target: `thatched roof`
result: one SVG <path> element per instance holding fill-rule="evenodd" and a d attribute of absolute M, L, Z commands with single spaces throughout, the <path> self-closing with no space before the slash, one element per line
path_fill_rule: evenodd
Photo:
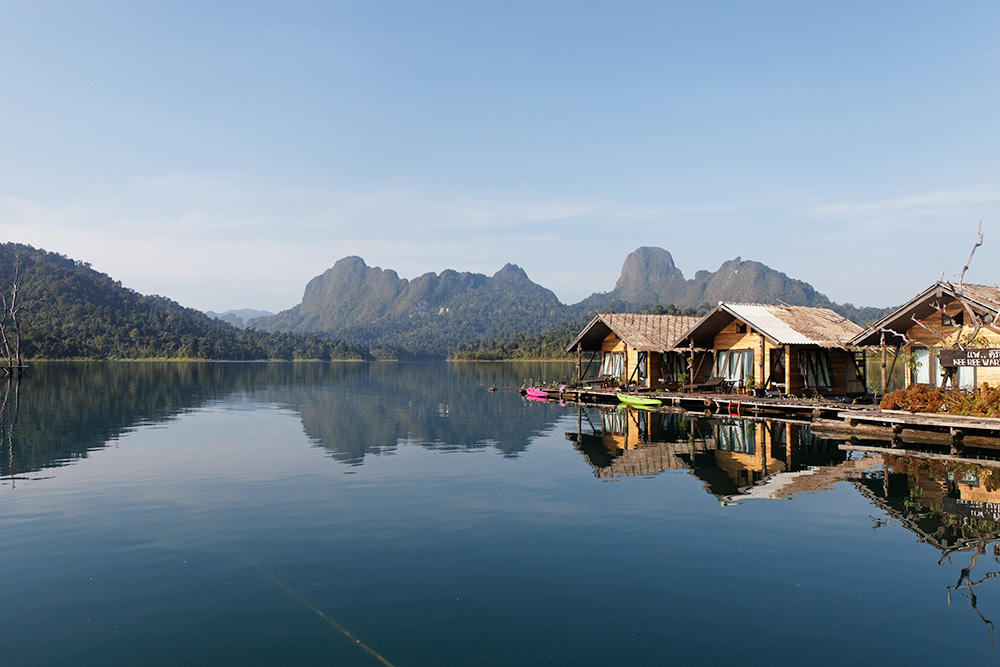
<path fill-rule="evenodd" d="M 995 316 L 1000 315 L 1000 290 L 995 286 L 969 284 L 957 285 L 941 281 L 929 287 L 918 295 L 863 331 L 851 341 L 854 346 L 878 345 L 884 332 L 887 343 L 896 344 L 905 343 L 905 334 L 914 324 L 914 318 L 921 320 L 936 312 L 939 305 L 956 300 L 959 294 L 968 301 L 972 309 L 982 314 L 991 313 Z"/>
<path fill-rule="evenodd" d="M 575 351 L 578 343 L 583 350 L 591 351 L 600 349 L 602 343 L 609 333 L 613 333 L 630 347 L 638 351 L 664 352 L 672 348 L 678 339 L 700 319 L 693 316 L 659 315 L 627 313 L 607 313 L 597 315 L 571 343 L 566 349 L 568 353 Z"/>
<path fill-rule="evenodd" d="M 780 305 L 721 303 L 703 318 L 677 342 L 677 347 L 682 348 L 691 345 L 697 348 L 705 349 L 713 347 L 714 337 L 735 319 L 745 323 L 776 345 L 815 345 L 823 347 L 846 347 L 849 341 L 863 331 L 861 327 L 828 308 Z"/>

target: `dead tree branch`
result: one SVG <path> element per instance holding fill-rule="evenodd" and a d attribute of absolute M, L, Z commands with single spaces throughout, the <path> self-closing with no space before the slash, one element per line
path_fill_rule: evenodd
<path fill-rule="evenodd" d="M 978 242 L 973 247 L 968 260 L 959 275 L 958 285 L 960 289 L 962 287 L 964 276 L 970 265 L 976 250 L 983 245 L 982 221 L 979 222 L 977 233 L 978 235 Z"/>

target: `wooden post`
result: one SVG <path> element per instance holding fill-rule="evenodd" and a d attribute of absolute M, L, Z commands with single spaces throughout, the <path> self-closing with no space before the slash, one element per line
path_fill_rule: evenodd
<path fill-rule="evenodd" d="M 582 382 L 582 344 L 578 343 L 577 348 L 577 359 L 578 383 Z"/>
<path fill-rule="evenodd" d="M 766 367 L 765 362 L 766 344 L 763 334 L 757 333 L 760 337 L 760 343 L 759 347 L 760 351 L 760 358 L 758 364 L 757 364 L 759 371 L 756 378 L 756 383 L 758 387 L 764 388 L 764 383 L 766 380 L 765 369 Z"/>
<path fill-rule="evenodd" d="M 881 395 L 884 396 L 887 392 L 888 381 L 887 370 L 887 350 L 885 340 L 885 333 L 882 331 L 881 338 Z"/>
<path fill-rule="evenodd" d="M 697 381 L 694 376 L 695 371 L 694 362 L 695 357 L 694 356 L 693 337 L 689 342 L 689 358 L 688 381 L 689 384 L 695 384 Z"/>

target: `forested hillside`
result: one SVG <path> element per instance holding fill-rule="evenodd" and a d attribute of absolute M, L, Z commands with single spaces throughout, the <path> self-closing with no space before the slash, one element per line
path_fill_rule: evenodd
<path fill-rule="evenodd" d="M 125 287 L 105 274 L 95 271 L 86 263 L 24 245 L 9 243 L 0 245 L 0 288 L 8 293 L 19 271 L 21 286 L 18 297 L 24 308 L 22 312 L 22 349 L 28 358 L 66 359 L 71 358 L 115 359 L 172 358 L 235 360 L 283 359 L 360 359 L 369 357 L 365 347 L 311 336 L 269 333 L 252 330 L 239 330 L 228 324 L 159 296 L 145 296 Z"/>

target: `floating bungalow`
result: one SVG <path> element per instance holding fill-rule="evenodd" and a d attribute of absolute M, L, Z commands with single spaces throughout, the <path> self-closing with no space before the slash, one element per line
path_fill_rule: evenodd
<path fill-rule="evenodd" d="M 721 303 L 676 341 L 674 351 L 686 351 L 689 357 L 693 387 L 722 382 L 727 389 L 746 390 L 752 387 L 782 395 L 838 396 L 865 394 L 866 388 L 864 354 L 847 349 L 850 341 L 861 333 L 862 328 L 828 308 L 777 305 Z"/>
<path fill-rule="evenodd" d="M 626 313 L 622 314 L 605 313 L 597 315 L 566 348 L 567 353 L 576 353 L 578 358 L 578 381 L 586 376 L 595 363 L 599 364 L 597 383 L 607 385 L 622 385 L 645 389 L 676 389 L 688 370 L 687 361 L 682 351 L 673 350 L 675 343 L 700 319 L 692 316 L 658 315 Z M 583 358 L 588 352 L 589 357 L 584 368 Z"/>
<path fill-rule="evenodd" d="M 987 382 L 994 384 L 1000 383 L 1000 350 L 989 350 L 1000 347 L 1000 331 L 997 321 L 1000 316 L 1000 288 L 987 286 L 966 284 L 958 286 L 940 280 L 853 338 L 851 344 L 857 347 L 881 347 L 883 371 L 887 363 L 887 348 L 893 348 L 893 365 L 901 352 L 908 360 L 905 369 L 905 384 L 940 386 L 947 384 L 961 388 L 972 388 Z M 974 319 L 983 324 L 976 330 Z M 883 392 L 888 387 L 883 379 Z"/>

